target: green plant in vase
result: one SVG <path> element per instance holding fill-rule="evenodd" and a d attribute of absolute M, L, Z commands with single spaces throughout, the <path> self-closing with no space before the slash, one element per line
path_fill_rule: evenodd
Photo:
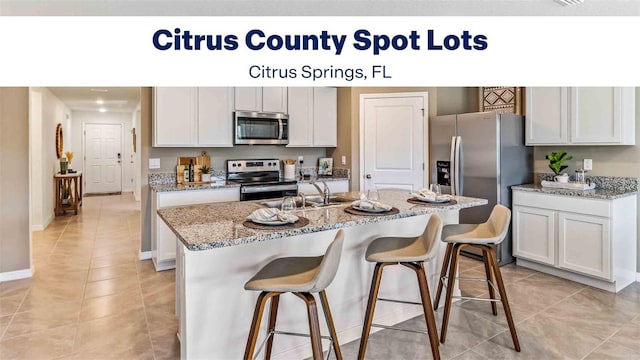
<path fill-rule="evenodd" d="M 545 157 L 549 160 L 549 168 L 553 171 L 555 175 L 561 175 L 563 170 L 569 166 L 564 164 L 574 158 L 571 156 L 567 156 L 567 153 L 563 151 L 559 151 L 557 152 L 552 152 Z"/>
<path fill-rule="evenodd" d="M 201 179 L 203 182 L 207 182 L 211 181 L 211 170 L 208 166 L 204 165 L 201 168 Z"/>

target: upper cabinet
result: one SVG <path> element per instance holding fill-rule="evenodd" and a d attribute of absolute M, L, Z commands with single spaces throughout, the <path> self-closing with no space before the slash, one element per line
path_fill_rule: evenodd
<path fill-rule="evenodd" d="M 535 87 L 526 89 L 526 145 L 635 145 L 635 88 L 619 87 Z"/>
<path fill-rule="evenodd" d="M 328 87 L 293 87 L 288 89 L 289 107 L 288 105 L 289 123 L 289 142 L 288 147 L 333 147 L 337 146 L 337 89 Z"/>
<path fill-rule="evenodd" d="M 234 109 L 244 111 L 270 112 L 281 113 L 287 113 L 288 101 L 286 87 L 235 87 L 235 104 Z"/>
<path fill-rule="evenodd" d="M 185 87 L 158 87 L 154 89 L 153 147 L 233 147 L 233 130 L 232 123 L 233 101 L 233 88 Z"/>

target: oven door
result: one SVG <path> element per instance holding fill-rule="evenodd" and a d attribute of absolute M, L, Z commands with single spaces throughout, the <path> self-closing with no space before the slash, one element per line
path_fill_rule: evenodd
<path fill-rule="evenodd" d="M 280 198 L 287 196 L 296 196 L 298 192 L 297 189 L 297 184 L 289 185 L 243 185 L 240 189 L 240 201 L 258 200 Z"/>
<path fill-rule="evenodd" d="M 286 114 L 249 112 L 235 112 L 235 144 L 288 144 L 288 119 Z"/>

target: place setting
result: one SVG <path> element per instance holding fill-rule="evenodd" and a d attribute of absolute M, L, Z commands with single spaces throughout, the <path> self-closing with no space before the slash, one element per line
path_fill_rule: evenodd
<path fill-rule="evenodd" d="M 360 193 L 360 199 L 352 202 L 351 206 L 346 207 L 344 211 L 350 214 L 357 215 L 371 216 L 382 215 L 393 215 L 399 213 L 399 209 L 383 203 L 380 200 L 379 191 L 375 190 L 370 190 L 365 193 Z"/>
<path fill-rule="evenodd" d="M 281 208 L 261 208 L 256 210 L 249 214 L 243 224 L 243 226 L 254 229 L 265 230 L 277 230 L 301 228 L 309 224 L 309 220 L 305 217 L 295 215 L 294 212 L 296 208 L 295 198 L 291 197 L 285 197 L 282 201 Z"/>
<path fill-rule="evenodd" d="M 429 189 L 424 188 L 420 189 L 415 192 L 411 192 L 411 198 L 407 199 L 407 202 L 418 205 L 427 206 L 445 206 L 457 204 L 457 202 L 452 195 L 442 194 L 441 193 L 440 185 L 436 184 L 431 184 Z"/>

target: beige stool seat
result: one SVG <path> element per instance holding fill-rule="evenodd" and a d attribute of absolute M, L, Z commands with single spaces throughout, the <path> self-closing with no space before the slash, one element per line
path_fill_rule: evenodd
<path fill-rule="evenodd" d="M 371 327 L 377 327 L 395 330 L 424 333 L 424 331 L 417 331 L 389 326 L 373 324 L 373 316 L 377 300 L 422 305 L 427 326 L 427 333 L 429 337 L 432 353 L 434 359 L 440 359 L 437 329 L 423 262 L 435 258 L 442 229 L 442 219 L 436 214 L 430 216 L 429 220 L 422 235 L 415 237 L 386 237 L 378 238 L 371 242 L 367 248 L 365 258 L 369 262 L 376 262 L 363 328 L 358 357 L 360 360 L 364 359 L 369 335 Z M 377 297 L 384 266 L 399 264 L 411 269 L 416 273 L 421 297 L 420 303 L 406 301 L 385 299 Z"/>
<path fill-rule="evenodd" d="M 440 341 L 445 342 L 451 306 L 454 297 L 464 299 L 490 301 L 493 315 L 498 315 L 496 302 L 502 302 L 505 314 L 516 352 L 521 350 L 500 270 L 494 245 L 502 242 L 505 238 L 509 229 L 511 217 L 511 212 L 507 207 L 500 205 L 495 205 L 486 223 L 476 224 L 460 224 L 444 226 L 442 233 L 442 241 L 447 244 L 434 304 L 434 310 L 437 310 L 444 285 L 446 288 L 446 294 Z M 465 247 L 472 247 L 482 251 L 487 285 L 490 298 L 478 298 L 453 295 L 455 280 L 475 280 L 486 281 L 482 279 L 457 278 L 458 266 L 461 250 Z M 496 297 L 495 291 L 499 292 L 500 298 Z"/>
<path fill-rule="evenodd" d="M 247 290 L 261 291 L 257 301 L 253 319 L 244 356 L 245 360 L 254 359 L 254 352 L 263 312 L 267 301 L 271 298 L 271 304 L 267 336 L 257 352 L 258 354 L 266 342 L 265 359 L 270 359 L 274 335 L 278 334 L 287 335 L 307 336 L 311 338 L 312 351 L 314 360 L 322 359 L 322 348 L 321 339 L 326 338 L 330 340 L 337 359 L 342 360 L 342 356 L 339 345 L 325 290 L 333 280 L 338 270 L 344 239 L 344 230 L 339 230 L 323 256 L 305 257 L 289 257 L 274 259 L 257 272 L 243 287 Z M 280 295 L 284 293 L 292 293 L 303 300 L 306 304 L 309 321 L 309 327 L 310 335 L 276 331 L 275 327 Z M 319 293 L 330 336 L 324 337 L 320 334 L 317 308 L 315 298 L 312 293 Z"/>

